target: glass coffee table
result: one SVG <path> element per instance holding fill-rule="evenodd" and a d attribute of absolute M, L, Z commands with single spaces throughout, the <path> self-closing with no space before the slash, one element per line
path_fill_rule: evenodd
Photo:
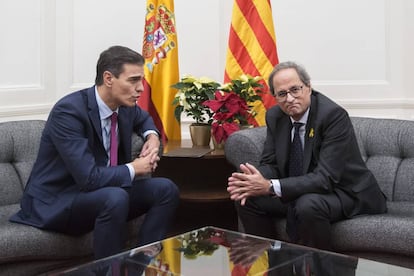
<path fill-rule="evenodd" d="M 325 276 L 333 275 L 337 276 L 346 275 L 372 276 L 377 275 L 414 275 L 414 270 L 358 258 L 268 239 L 236 232 L 214 227 L 204 227 L 186 233 L 124 252 L 113 256 L 88 263 L 62 271 L 53 273 L 48 275 L 145 275 L 186 275 L 190 276 L 197 275 L 230 275 L 234 276 L 251 275 L 320 275 Z"/>

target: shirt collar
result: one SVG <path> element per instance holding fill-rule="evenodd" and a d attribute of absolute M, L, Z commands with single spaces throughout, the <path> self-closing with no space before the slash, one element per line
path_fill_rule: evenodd
<path fill-rule="evenodd" d="M 118 114 L 119 108 L 118 108 L 114 111 L 112 111 L 105 103 L 102 99 L 99 94 L 96 85 L 95 88 L 95 95 L 98 106 L 100 117 L 101 120 L 105 119 L 112 115 L 113 112 L 117 112 Z"/>
<path fill-rule="evenodd" d="M 303 116 L 302 116 L 300 120 L 296 121 L 291 117 L 290 118 L 290 119 L 293 125 L 294 122 L 299 122 L 304 124 L 302 125 L 306 125 L 309 114 L 310 107 L 308 107 L 308 108 L 305 112 Z"/>

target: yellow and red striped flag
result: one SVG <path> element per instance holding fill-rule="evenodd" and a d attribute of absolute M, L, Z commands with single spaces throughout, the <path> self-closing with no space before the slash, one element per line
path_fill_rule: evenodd
<path fill-rule="evenodd" d="M 147 8 L 142 53 L 145 59 L 144 73 L 145 71 L 144 90 L 138 102 L 139 106 L 146 110 L 151 114 L 158 129 L 160 130 L 163 141 L 181 139 L 181 131 L 180 126 L 174 116 L 174 108 L 172 102 L 177 90 L 170 86 L 179 81 L 178 59 L 177 36 L 175 24 L 174 8 L 174 4 L 173 0 L 147 0 Z"/>
<path fill-rule="evenodd" d="M 265 252 L 259 256 L 252 265 L 245 267 L 247 266 L 242 266 L 234 263 L 230 261 L 230 264 L 231 276 L 257 276 L 259 275 L 263 276 L 267 276 L 268 275 L 267 271 L 269 270 L 269 266 L 268 255 L 267 251 L 263 251 Z"/>
<path fill-rule="evenodd" d="M 243 74 L 247 74 L 253 76 L 261 76 L 263 79 L 262 83 L 264 87 L 262 97 L 262 101 L 255 101 L 253 110 L 257 113 L 255 119 L 258 125 L 265 125 L 265 114 L 267 109 L 276 104 L 275 100 L 269 93 L 269 89 L 266 82 L 269 75 L 274 67 L 278 62 L 276 43 L 270 0 L 234 0 L 232 19 L 230 30 L 225 70 L 224 82 L 228 82 L 232 79 L 236 79 Z"/>
<path fill-rule="evenodd" d="M 145 272 L 145 276 L 171 275 L 181 275 L 181 257 L 182 253 L 177 249 L 181 246 L 181 242 L 176 238 L 168 238 L 161 243 L 163 248 L 160 254 L 156 258 L 155 262 L 146 268 Z"/>

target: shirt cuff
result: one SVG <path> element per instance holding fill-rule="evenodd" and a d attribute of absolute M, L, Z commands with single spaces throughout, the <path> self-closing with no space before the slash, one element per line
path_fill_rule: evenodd
<path fill-rule="evenodd" d="M 148 135 L 153 134 L 157 135 L 159 137 L 158 131 L 157 133 L 155 130 L 148 130 L 144 132 L 143 135 L 144 139 L 146 139 Z"/>
<path fill-rule="evenodd" d="M 129 171 L 131 179 L 131 183 L 134 179 L 135 177 L 135 171 L 132 165 L 128 163 L 129 164 L 126 164 L 127 167 Z"/>
<path fill-rule="evenodd" d="M 272 187 L 276 196 L 280 197 L 282 196 L 281 191 L 280 181 L 277 179 L 271 179 Z"/>

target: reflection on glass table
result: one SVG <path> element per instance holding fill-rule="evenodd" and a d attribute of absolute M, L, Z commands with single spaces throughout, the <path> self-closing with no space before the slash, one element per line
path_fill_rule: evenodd
<path fill-rule="evenodd" d="M 143 275 L 147 276 L 158 275 L 230 275 L 235 276 L 252 275 L 299 275 L 303 276 L 318 275 L 326 276 L 333 275 L 337 276 L 346 275 L 372 276 L 377 275 L 414 275 L 414 270 L 353 257 L 263 238 L 213 227 L 205 227 L 199 229 L 112 256 L 53 274 L 54 275 Z"/>

